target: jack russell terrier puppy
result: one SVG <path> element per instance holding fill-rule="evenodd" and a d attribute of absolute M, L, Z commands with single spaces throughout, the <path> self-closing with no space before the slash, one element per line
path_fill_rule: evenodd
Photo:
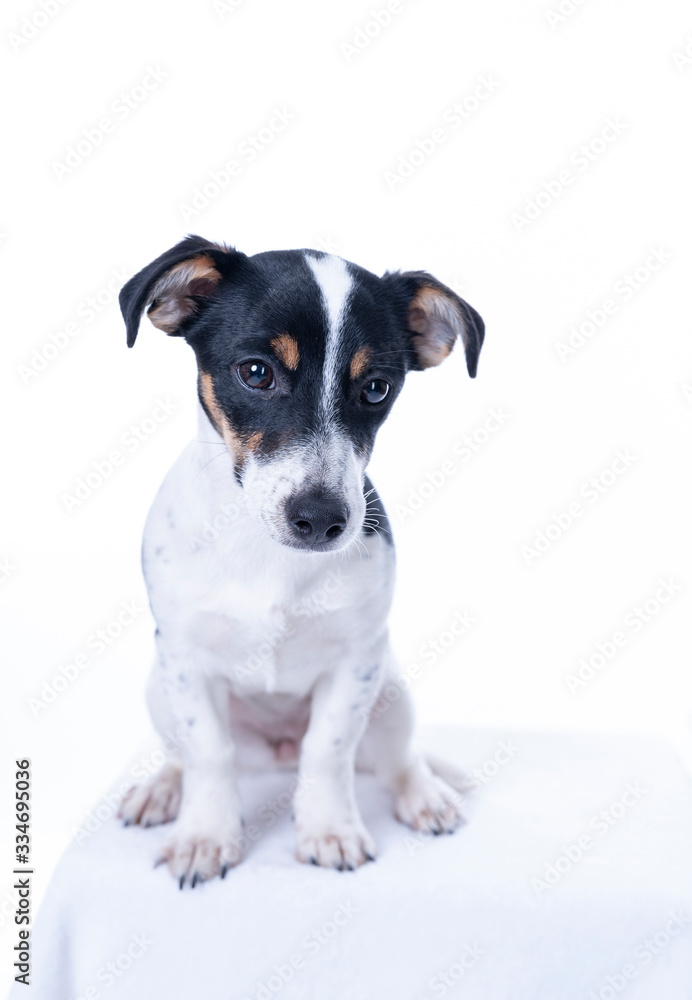
<path fill-rule="evenodd" d="M 156 626 L 156 660 L 148 690 L 149 709 L 158 732 L 180 734 L 180 759 L 169 759 L 152 779 L 131 790 L 120 808 L 125 823 L 153 824 L 176 820 L 162 856 L 182 888 L 226 872 L 240 860 L 243 832 L 236 769 L 297 766 L 299 792 L 293 801 L 298 860 L 344 870 L 374 859 L 377 849 L 360 816 L 354 792 L 354 770 L 371 770 L 393 790 L 396 817 L 420 832 L 449 833 L 459 824 L 461 774 L 414 751 L 412 705 L 405 690 L 381 711 L 382 691 L 397 675 L 386 632 L 394 578 L 394 548 L 383 505 L 365 473 L 377 432 L 402 388 L 407 373 L 440 364 L 461 337 L 469 375 L 475 377 L 485 327 L 479 314 L 444 284 L 422 271 L 375 274 L 333 255 L 306 249 L 252 255 L 190 235 L 130 279 L 119 294 L 130 347 L 134 345 L 143 310 L 156 328 L 186 339 L 197 355 L 199 408 L 198 433 L 168 474 L 148 516 L 143 543 L 143 568 Z M 212 541 L 201 540 L 201 528 L 225 511 L 224 526 Z"/>

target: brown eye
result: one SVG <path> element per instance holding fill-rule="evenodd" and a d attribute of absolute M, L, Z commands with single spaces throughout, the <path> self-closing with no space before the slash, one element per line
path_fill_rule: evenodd
<path fill-rule="evenodd" d="M 244 363 L 238 367 L 238 373 L 240 378 L 244 384 L 251 388 L 263 390 L 271 388 L 274 383 L 274 373 L 270 366 L 258 360 Z"/>
<path fill-rule="evenodd" d="M 373 379 L 366 383 L 361 392 L 361 399 L 370 404 L 376 404 L 382 402 L 388 394 L 390 387 L 389 383 L 383 379 Z"/>

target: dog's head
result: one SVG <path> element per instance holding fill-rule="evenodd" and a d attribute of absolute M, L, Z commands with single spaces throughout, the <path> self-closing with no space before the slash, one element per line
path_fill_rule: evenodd
<path fill-rule="evenodd" d="M 398 394 L 407 372 L 437 365 L 450 353 L 457 338 L 463 341 L 469 375 L 474 378 L 484 335 L 482 317 L 450 289 L 425 272 L 388 273 L 381 277 L 333 255 L 307 250 L 264 252 L 251 257 L 192 235 L 152 262 L 126 283 L 119 296 L 129 345 L 133 347 L 144 308 L 153 324 L 171 335 L 184 336 L 195 352 L 199 369 L 198 390 L 202 407 L 231 454 L 236 479 L 243 488 L 247 507 L 278 543 L 315 552 L 344 548 L 362 528 L 366 506 L 362 485 L 376 434 Z"/>

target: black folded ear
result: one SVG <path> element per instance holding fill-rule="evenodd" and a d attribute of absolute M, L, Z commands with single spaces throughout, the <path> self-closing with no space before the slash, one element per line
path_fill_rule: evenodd
<path fill-rule="evenodd" d="M 130 279 L 121 290 L 119 300 L 126 326 L 128 347 L 132 347 L 135 342 L 142 313 L 145 308 L 152 323 L 170 335 L 180 335 L 183 324 L 203 307 L 204 303 L 213 296 L 222 277 L 227 272 L 230 260 L 244 256 L 233 249 L 210 242 L 201 237 L 191 235 L 163 254 Z"/>
<path fill-rule="evenodd" d="M 476 376 L 479 355 L 483 343 L 485 330 L 484 322 L 478 313 L 452 290 L 424 271 L 387 273 L 383 278 L 394 291 L 400 306 L 405 312 L 405 320 L 411 336 L 410 342 L 414 359 L 413 368 L 419 370 L 440 364 L 450 353 L 458 336 L 464 344 L 468 372 L 472 378 Z"/>

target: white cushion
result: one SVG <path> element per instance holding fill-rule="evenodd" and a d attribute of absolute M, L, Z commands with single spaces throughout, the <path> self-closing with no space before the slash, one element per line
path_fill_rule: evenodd
<path fill-rule="evenodd" d="M 257 812 L 291 784 L 291 775 L 258 775 L 241 780 L 246 819 L 264 831 L 240 865 L 225 877 L 181 892 L 165 868 L 151 869 L 168 828 L 124 829 L 114 820 L 66 852 L 51 882 L 33 933 L 33 1000 L 197 998 L 280 1000 L 417 1000 L 448 995 L 493 1000 L 607 1000 L 623 994 L 626 1000 L 689 1000 L 692 981 L 692 793 L 689 779 L 665 744 L 652 740 L 581 736 L 438 731 L 426 735 L 426 746 L 478 774 L 479 788 L 468 797 L 467 824 L 453 836 L 422 838 L 393 820 L 390 797 L 368 776 L 359 776 L 356 788 L 364 817 L 380 848 L 378 861 L 350 874 L 298 864 L 288 810 L 273 823 L 271 811 Z M 30 995 L 16 984 L 11 999 Z"/>

